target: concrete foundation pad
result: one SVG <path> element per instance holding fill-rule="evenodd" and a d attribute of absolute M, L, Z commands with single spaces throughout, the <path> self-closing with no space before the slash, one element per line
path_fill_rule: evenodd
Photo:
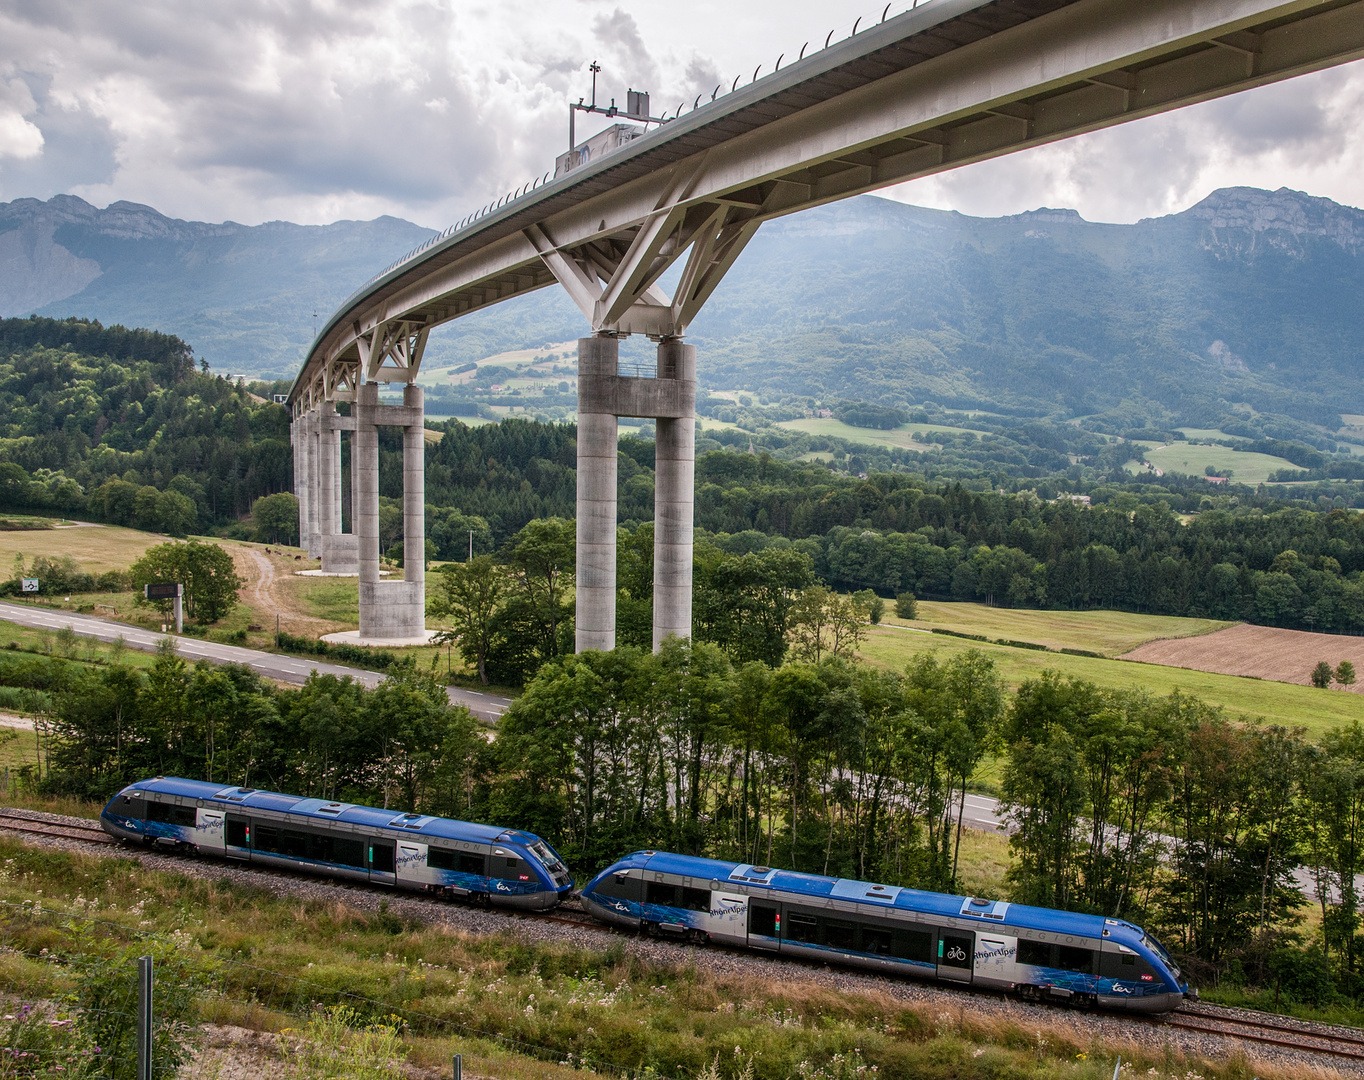
<path fill-rule="evenodd" d="M 326 571 L 319 569 L 294 571 L 296 576 L 322 577 L 341 577 L 358 578 L 358 571 L 349 573 L 341 572 Z M 379 573 L 381 577 L 389 576 L 394 572 L 381 570 Z"/>
<path fill-rule="evenodd" d="M 320 640 L 333 644 L 347 644 L 371 647 L 398 647 L 427 645 L 439 631 L 424 631 L 421 636 L 389 639 L 369 637 L 362 637 L 359 630 L 341 632 L 325 635 Z"/>

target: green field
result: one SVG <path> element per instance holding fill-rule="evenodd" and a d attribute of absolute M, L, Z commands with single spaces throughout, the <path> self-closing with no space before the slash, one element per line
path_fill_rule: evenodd
<path fill-rule="evenodd" d="M 1154 639 L 1198 636 L 1235 625 L 1231 622 L 1107 611 L 1045 611 L 991 607 L 981 604 L 919 601 L 917 619 L 910 621 L 899 619 L 889 612 L 882 622 L 921 628 L 941 627 L 965 633 L 982 634 L 992 639 L 1003 638 L 1041 644 L 1053 649 L 1074 648 L 1118 656 Z"/>
<path fill-rule="evenodd" d="M 874 446 L 889 446 L 922 450 L 931 444 L 914 440 L 914 434 L 944 433 L 951 434 L 981 434 L 964 428 L 930 424 L 905 424 L 893 430 L 884 430 L 856 427 L 832 418 L 815 417 L 783 421 L 776 426 L 813 435 L 835 437 Z"/>
<path fill-rule="evenodd" d="M 872 628 L 859 651 L 863 658 L 874 665 L 893 670 L 902 670 L 913 656 L 927 650 L 937 650 L 945 659 L 970 648 L 979 648 L 990 656 L 1011 688 L 1047 669 L 1113 689 L 1143 689 L 1161 697 L 1177 689 L 1223 707 L 1233 716 L 1263 716 L 1268 722 L 1305 727 L 1313 739 L 1352 721 L 1364 722 L 1364 695 L 1345 693 L 1325 693 L 1310 687 L 1128 661 L 1093 658 L 999 646 L 885 625 Z"/>
<path fill-rule="evenodd" d="M 1283 469 L 1293 470 L 1299 468 L 1286 459 L 1259 453 L 1237 451 L 1221 445 L 1193 445 L 1181 441 L 1149 450 L 1145 458 L 1164 472 L 1177 472 L 1195 476 L 1203 476 L 1210 465 L 1217 475 L 1225 476 L 1231 469 L 1233 479 L 1239 482 L 1258 483 L 1267 481 L 1271 473 Z"/>

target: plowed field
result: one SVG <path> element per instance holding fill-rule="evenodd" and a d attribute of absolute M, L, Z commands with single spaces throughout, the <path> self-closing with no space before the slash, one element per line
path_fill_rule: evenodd
<path fill-rule="evenodd" d="M 1156 664 L 1307 685 L 1311 670 L 1319 660 L 1327 660 L 1333 667 L 1343 660 L 1350 660 L 1364 679 L 1364 637 L 1341 636 L 1241 624 L 1202 636 L 1151 641 L 1125 654 L 1123 658 Z M 1333 689 L 1364 693 L 1364 685 L 1358 682 L 1347 688 L 1333 685 Z"/>

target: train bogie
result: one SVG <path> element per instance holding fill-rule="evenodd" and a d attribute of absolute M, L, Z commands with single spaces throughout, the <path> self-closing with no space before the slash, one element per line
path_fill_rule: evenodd
<path fill-rule="evenodd" d="M 393 811 L 177 779 L 160 777 L 128 786 L 108 803 L 100 818 L 105 830 L 122 841 L 174 848 L 264 866 L 456 898 L 461 897 L 519 909 L 542 910 L 555 906 L 573 883 L 561 859 L 547 843 L 532 834 L 411 813 L 397 814 Z"/>

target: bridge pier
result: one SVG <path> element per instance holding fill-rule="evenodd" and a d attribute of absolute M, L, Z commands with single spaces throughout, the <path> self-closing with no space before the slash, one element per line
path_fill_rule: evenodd
<path fill-rule="evenodd" d="M 352 516 L 358 543 L 359 598 L 359 641 L 366 643 L 414 644 L 426 642 L 424 583 L 424 413 L 423 390 L 413 385 L 405 385 L 403 406 L 379 404 L 377 382 L 359 386 L 352 468 L 355 479 Z M 378 426 L 403 427 L 403 470 L 404 578 L 399 581 L 383 581 L 380 577 Z"/>
<path fill-rule="evenodd" d="M 691 607 L 694 464 L 695 348 L 675 338 L 664 338 L 658 347 L 657 378 L 622 376 L 619 371 L 619 341 L 615 335 L 603 334 L 580 339 L 578 388 L 576 652 L 615 648 L 617 489 L 617 421 L 620 416 L 651 418 L 657 422 L 656 448 L 653 646 L 656 652 L 666 638 L 691 636 Z"/>

